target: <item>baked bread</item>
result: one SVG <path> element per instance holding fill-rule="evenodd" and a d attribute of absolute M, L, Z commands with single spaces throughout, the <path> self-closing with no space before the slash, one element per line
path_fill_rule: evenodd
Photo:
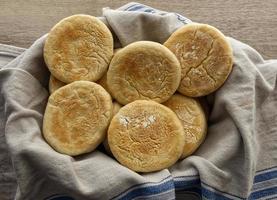
<path fill-rule="evenodd" d="M 176 55 L 181 65 L 182 73 L 180 85 L 178 89 L 179 92 L 187 96 L 196 97 L 207 95 L 216 90 L 225 82 L 232 69 L 233 61 L 232 50 L 230 45 L 223 34 L 218 30 L 210 25 L 193 23 L 184 26 L 174 32 L 164 44 L 168 48 Z"/>
<path fill-rule="evenodd" d="M 102 77 L 107 70 L 109 64 L 113 54 L 113 38 L 111 33 L 104 23 L 95 17 L 87 15 L 73 15 L 62 20 L 52 28 L 47 37 L 44 47 L 44 59 L 50 71 L 56 78 L 65 83 L 69 83 L 74 81 L 81 80 L 96 81 Z"/>
<path fill-rule="evenodd" d="M 74 156 L 92 151 L 104 140 L 106 133 L 112 114 L 112 101 L 110 95 L 98 84 L 88 81 L 76 81 L 63 87 L 54 92 L 49 98 L 47 106 L 45 111 L 43 123 L 43 135 L 47 142 L 58 152 L 69 155 Z"/>
<path fill-rule="evenodd" d="M 118 103 L 118 102 L 114 101 L 113 104 L 113 108 L 112 117 L 116 114 L 117 114 L 120 109 L 120 108 L 123 106 Z M 112 155 L 112 153 L 109 146 L 107 137 L 106 137 L 103 143 L 105 149 L 108 154 Z"/>
<path fill-rule="evenodd" d="M 60 81 L 57 79 L 51 74 L 50 76 L 49 83 L 49 90 L 50 94 L 52 93 L 61 87 L 65 86 L 66 84 L 64 82 Z"/>
<path fill-rule="evenodd" d="M 98 80 L 97 83 L 101 85 L 104 89 L 107 89 L 105 90 L 109 93 L 111 93 L 108 87 L 107 82 L 107 73 L 106 73 L 101 77 L 102 78 Z M 119 51 L 120 51 L 121 48 L 117 48 L 119 49 L 114 49 L 114 55 Z"/>
<path fill-rule="evenodd" d="M 155 42 L 145 41 L 139 41 L 128 45 L 115 54 L 110 64 L 107 76 L 107 83 L 112 96 L 120 103 L 124 105 L 138 99 L 153 100 L 160 103 L 166 101 L 177 89 L 179 85 L 181 74 L 180 64 L 174 54 L 161 44 Z"/>
<path fill-rule="evenodd" d="M 183 151 L 185 138 L 184 137 L 184 131 L 181 123 L 174 112 L 165 106 L 150 100 L 137 100 L 128 104 L 120 109 L 118 113 L 113 117 L 108 130 L 108 142 L 111 150 L 115 158 L 123 165 L 134 171 L 141 172 L 150 172 L 160 170 L 168 167 L 174 164 L 180 157 Z"/>
<path fill-rule="evenodd" d="M 205 114 L 198 100 L 179 94 L 174 94 L 168 101 L 164 102 L 164 105 L 168 107 L 175 112 L 179 119 L 182 123 L 185 133 L 185 143 L 183 148 L 183 152 L 181 158 L 184 158 L 190 155 L 195 152 L 196 149 L 198 148 L 205 138 L 207 130 L 207 124 Z"/>

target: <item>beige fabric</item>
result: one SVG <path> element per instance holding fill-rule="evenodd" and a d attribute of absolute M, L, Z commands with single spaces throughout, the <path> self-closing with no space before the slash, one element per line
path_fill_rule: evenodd
<path fill-rule="evenodd" d="M 220 198 L 239 199 L 248 197 L 253 199 L 262 198 L 276 198 L 273 193 L 276 186 L 276 179 L 272 178 L 276 172 L 277 160 L 276 152 L 277 146 L 276 124 L 277 113 L 273 111 L 277 106 L 277 60 L 264 60 L 259 53 L 247 45 L 232 38 L 227 38 L 233 49 L 234 59 L 234 66 L 231 74 L 221 88 L 207 97 L 210 110 L 208 132 L 205 141 L 193 155 L 177 163 L 171 168 L 153 173 L 135 173 L 120 164 L 100 150 L 74 158 L 56 152 L 46 143 L 41 134 L 42 120 L 48 96 L 47 88 L 50 74 L 43 60 L 43 48 L 45 40 L 45 36 L 38 40 L 22 55 L 0 70 L 0 104 L 2 131 L 10 151 L 18 185 L 17 195 L 16 199 L 50 199 L 54 196 L 69 196 L 77 200 L 134 198 L 141 199 L 154 199 L 165 200 L 177 198 L 182 199 L 216 199 Z M 132 41 L 143 40 L 150 40 L 162 43 L 178 28 L 184 25 L 185 20 L 176 14 L 163 12 L 135 3 L 131 3 L 118 10 L 105 9 L 103 15 L 123 46 Z M 271 193 L 264 191 L 271 188 Z"/>

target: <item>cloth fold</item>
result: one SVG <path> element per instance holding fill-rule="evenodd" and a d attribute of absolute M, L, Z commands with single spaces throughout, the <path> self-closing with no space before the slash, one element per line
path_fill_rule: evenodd
<path fill-rule="evenodd" d="M 21 55 L 0 70 L 0 108 L 4 115 L 0 119 L 4 126 L 5 136 L 12 160 L 18 184 L 16 199 L 74 199 L 79 200 L 104 199 L 241 199 L 277 198 L 277 111 L 277 90 L 276 86 L 277 66 L 277 60 L 263 60 L 260 54 L 250 47 L 232 38 L 227 38 L 233 48 L 234 60 L 234 66 L 230 76 L 220 89 L 206 98 L 211 108 L 207 138 L 194 155 L 178 162 L 173 166 L 167 169 L 152 173 L 136 173 L 121 165 L 115 160 L 99 150 L 82 156 L 72 157 L 58 153 L 51 148 L 44 140 L 41 133 L 42 119 L 48 96 L 47 86 L 49 77 L 49 73 L 43 59 L 42 51 L 46 35 L 43 36 Z M 138 40 L 150 40 L 162 43 L 178 28 L 192 21 L 175 13 L 169 13 L 136 3 L 130 3 L 116 10 L 104 8 L 102 18 L 118 39 L 117 43 L 122 46 Z"/>

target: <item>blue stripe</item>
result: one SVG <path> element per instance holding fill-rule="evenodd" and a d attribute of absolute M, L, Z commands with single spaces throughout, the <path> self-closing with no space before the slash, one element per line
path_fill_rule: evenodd
<path fill-rule="evenodd" d="M 202 186 L 201 190 L 204 197 L 208 199 L 212 199 L 223 200 L 233 200 L 225 196 L 218 194 L 203 187 Z"/>
<path fill-rule="evenodd" d="M 191 187 L 200 186 L 200 179 L 194 179 L 196 180 L 192 180 L 184 181 L 186 180 L 176 181 L 174 179 L 174 184 L 176 189 L 191 188 Z"/>
<path fill-rule="evenodd" d="M 269 180 L 276 178 L 277 178 L 277 170 L 275 171 L 267 172 L 262 174 L 256 175 L 254 178 L 254 183 L 257 183 Z"/>
<path fill-rule="evenodd" d="M 265 171 L 269 171 L 269 170 L 277 168 L 277 166 L 274 166 L 269 168 L 256 171 L 256 173 L 262 172 Z"/>
<path fill-rule="evenodd" d="M 144 12 L 150 13 L 154 13 L 157 12 L 153 9 L 149 9 L 151 8 L 144 10 Z"/>
<path fill-rule="evenodd" d="M 159 185 L 150 186 L 146 187 L 137 188 L 131 191 L 124 196 L 119 199 L 124 200 L 132 199 L 137 197 L 148 196 L 157 194 L 165 192 L 170 190 L 174 190 L 174 185 L 173 181 L 170 180 L 166 182 Z"/>
<path fill-rule="evenodd" d="M 134 4 L 124 9 L 124 11 L 127 11 L 131 8 L 138 5 L 139 4 Z"/>
<path fill-rule="evenodd" d="M 191 188 L 187 188 L 181 191 L 192 192 L 194 192 L 198 194 L 198 195 L 202 197 L 202 196 L 208 199 L 226 200 L 233 200 L 225 196 L 218 194 L 203 187 L 197 186 L 192 186 Z"/>
<path fill-rule="evenodd" d="M 146 7 L 141 5 L 138 5 L 130 9 L 127 10 L 129 11 L 136 11 L 143 8 L 147 8 Z"/>
<path fill-rule="evenodd" d="M 140 184 L 134 185 L 127 189 L 117 195 L 111 198 L 114 199 L 120 196 L 125 193 L 126 193 L 134 188 L 139 187 L 143 187 L 141 188 L 146 187 L 148 187 L 144 185 L 149 184 L 154 184 L 158 185 L 165 181 L 166 180 L 172 177 L 170 176 L 167 177 L 163 179 L 159 182 L 145 182 Z"/>
<path fill-rule="evenodd" d="M 191 180 L 179 180 L 177 179 L 182 177 L 176 177 L 177 180 L 169 180 L 165 182 L 153 186 L 143 186 L 144 184 L 141 185 L 141 187 L 134 189 L 128 193 L 124 195 L 121 199 L 131 199 L 136 197 L 153 195 L 165 192 L 174 189 L 181 189 L 185 191 L 195 192 L 204 197 L 208 199 L 230 200 L 231 199 L 223 195 L 224 194 L 243 199 L 246 199 L 241 197 L 231 194 L 217 190 L 216 189 L 201 181 L 199 178 Z M 276 194 L 277 194 L 277 187 L 271 187 L 273 188 L 265 189 L 253 192 L 249 197 L 249 199 L 255 199 Z M 254 179 L 254 183 L 258 183 L 264 181 L 272 179 L 277 178 L 277 171 L 272 171 L 270 172 L 266 172 L 262 174 L 256 175 Z M 184 176 L 183 178 L 194 177 L 198 177 L 197 175 L 195 176 L 187 176 L 189 177 Z M 210 189 L 206 188 L 206 186 L 215 190 L 215 191 L 211 191 Z M 216 191 L 221 193 L 223 194 L 216 193 Z M 123 193 L 120 194 L 119 196 Z"/>
<path fill-rule="evenodd" d="M 208 195 L 210 196 L 211 194 L 212 193 L 222 198 L 228 198 L 223 195 L 224 194 L 225 194 L 242 199 L 244 199 L 240 197 L 226 192 L 223 192 L 219 190 L 217 190 L 211 186 L 205 183 L 200 181 L 200 179 L 196 179 L 192 180 L 174 180 L 175 188 L 181 190 L 179 189 L 185 190 L 183 189 L 191 191 L 189 190 L 192 188 L 193 188 L 197 187 L 202 189 L 205 193 L 205 194 L 203 192 L 203 196 Z M 210 188 L 212 188 L 216 191 L 222 193 L 222 195 L 216 193 L 206 188 L 205 189 L 205 185 Z"/>
<path fill-rule="evenodd" d="M 249 199 L 254 200 L 254 199 L 258 199 L 263 197 L 270 196 L 276 194 L 277 194 L 277 186 L 276 186 L 274 187 L 273 187 L 261 190 L 251 193 L 251 196 L 250 194 Z"/>
<path fill-rule="evenodd" d="M 218 189 L 216 189 L 213 187 L 207 184 L 208 183 L 201 182 L 201 184 L 205 186 L 205 185 L 210 188 L 211 188 L 215 191 L 220 192 L 220 193 L 229 195 L 240 199 L 247 199 L 242 197 L 226 192 L 224 192 Z"/>

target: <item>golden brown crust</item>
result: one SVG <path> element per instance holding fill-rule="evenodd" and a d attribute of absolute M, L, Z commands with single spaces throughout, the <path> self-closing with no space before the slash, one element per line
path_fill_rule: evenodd
<path fill-rule="evenodd" d="M 112 117 L 116 115 L 114 114 L 117 114 L 122 106 L 122 104 L 121 106 L 118 102 L 114 101 L 113 104 L 113 108 Z M 103 143 L 105 149 L 107 153 L 110 153 L 108 154 L 112 155 L 112 153 L 109 146 L 107 137 L 106 137 Z"/>
<path fill-rule="evenodd" d="M 107 73 L 106 73 L 96 82 L 99 84 L 109 93 L 111 93 L 108 87 L 107 82 Z M 122 49 L 120 48 L 116 49 L 114 49 L 114 55 Z"/>
<path fill-rule="evenodd" d="M 205 138 L 207 129 L 207 123 L 206 121 L 205 114 L 201 106 L 197 100 L 189 97 L 184 96 L 180 94 L 174 94 L 168 101 L 164 102 L 164 105 L 168 107 L 175 112 L 181 122 L 182 122 L 185 133 L 185 144 L 183 148 L 183 153 L 181 157 L 182 158 L 184 158 L 190 155 L 195 152 L 197 148 L 198 148 Z"/>
<path fill-rule="evenodd" d="M 87 81 L 76 81 L 59 89 L 50 96 L 48 102 L 44 115 L 43 128 L 43 135 L 47 142 L 57 151 L 61 153 L 74 156 L 92 151 L 105 139 L 106 131 L 112 115 L 112 101 L 110 95 L 99 85 L 95 83 Z"/>
<path fill-rule="evenodd" d="M 118 49 L 114 49 L 114 55 L 122 49 L 123 48 L 116 48 Z"/>
<path fill-rule="evenodd" d="M 51 95 L 54 91 L 55 91 L 61 87 L 62 87 L 66 85 L 65 83 L 57 79 L 51 74 L 50 76 L 49 83 L 49 91 Z"/>
<path fill-rule="evenodd" d="M 96 82 L 103 87 L 109 94 L 111 93 L 108 87 L 107 82 L 107 73 L 106 73 Z"/>
<path fill-rule="evenodd" d="M 62 20 L 52 28 L 47 37 L 44 48 L 44 59 L 51 73 L 58 79 L 65 83 L 69 83 L 74 81 L 81 80 L 96 81 L 102 77 L 107 70 L 108 66 L 113 54 L 113 39 L 111 33 L 104 23 L 95 17 L 87 15 L 73 15 Z"/>
<path fill-rule="evenodd" d="M 158 43 L 146 41 L 139 41 L 131 44 L 120 50 L 112 59 L 107 75 L 107 80 L 108 86 L 113 97 L 120 103 L 124 105 L 138 99 L 153 100 L 160 103 L 166 101 L 177 89 L 179 84 L 181 73 L 180 65 L 175 55 L 162 45 Z"/>
<path fill-rule="evenodd" d="M 123 165 L 137 172 L 148 172 L 160 170 L 168 167 L 174 164 L 180 157 L 182 153 L 184 144 L 184 131 L 181 123 L 174 112 L 168 108 L 156 102 L 147 100 L 137 100 L 121 108 L 117 114 L 113 117 L 108 130 L 108 143 L 115 158 Z"/>
<path fill-rule="evenodd" d="M 232 50 L 230 45 L 223 34 L 218 30 L 210 25 L 193 23 L 192 24 L 186 25 L 174 32 L 164 44 L 167 47 L 174 53 L 180 62 L 182 71 L 181 82 L 178 91 L 186 96 L 197 97 L 206 95 L 218 89 L 226 80 L 232 69 L 233 61 Z"/>

